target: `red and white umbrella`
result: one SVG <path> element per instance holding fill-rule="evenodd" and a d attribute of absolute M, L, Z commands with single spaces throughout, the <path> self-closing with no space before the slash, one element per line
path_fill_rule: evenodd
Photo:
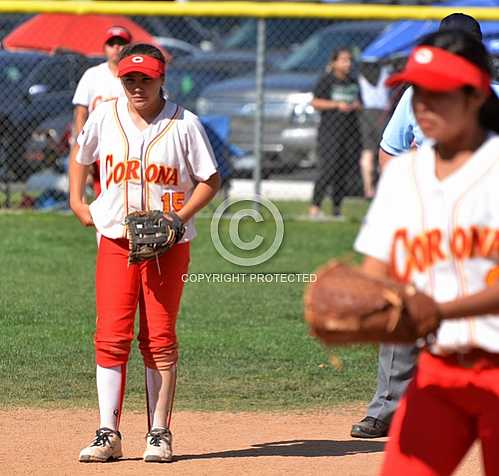
<path fill-rule="evenodd" d="M 58 50 L 68 50 L 90 56 L 103 56 L 103 49 L 107 30 L 113 26 L 122 26 L 129 30 L 132 36 L 132 42 L 143 42 L 158 46 L 151 34 L 127 17 L 115 15 L 81 15 L 59 14 L 40 14 L 30 19 L 19 26 L 4 38 L 3 43 L 4 48 L 11 51 L 28 50 L 42 51 L 52 53 Z"/>

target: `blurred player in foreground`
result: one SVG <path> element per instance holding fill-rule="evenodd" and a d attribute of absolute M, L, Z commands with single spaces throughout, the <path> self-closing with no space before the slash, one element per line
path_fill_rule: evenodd
<path fill-rule="evenodd" d="M 434 342 L 421 352 L 415 374 L 392 422 L 381 475 L 451 475 L 476 438 L 481 441 L 485 472 L 490 476 L 499 474 L 499 454 L 496 449 L 499 438 L 499 280 L 499 138 L 494 131 L 499 130 L 499 101 L 490 87 L 491 71 L 488 55 L 482 43 L 464 32 L 450 30 L 428 35 L 412 53 L 405 69 L 388 80 L 390 86 L 406 82 L 414 85 L 413 108 L 416 119 L 424 135 L 433 141 L 424 144 L 417 150 L 390 161 L 383 172 L 376 196 L 355 243 L 355 249 L 365 255 L 362 270 L 373 276 L 389 276 L 402 282 L 411 282 L 438 302 L 442 321 Z"/>
<path fill-rule="evenodd" d="M 351 436 L 361 438 L 372 438 L 383 437 L 387 435 L 390 423 L 401 399 L 413 375 L 419 350 L 416 345 L 381 344 L 379 350 L 377 385 L 376 392 L 368 406 L 366 417 L 352 426 Z M 410 150 L 419 148 L 425 139 L 424 135 L 416 121 L 412 108 L 412 100 L 413 88 L 408 86 L 399 102 L 384 132 L 379 151 L 380 164 L 384 165 L 392 158 Z M 458 29 L 469 33 L 478 40 L 482 41 L 482 34 L 480 25 L 477 20 L 468 15 L 460 13 L 453 13 L 441 19 L 439 31 L 454 30 Z"/>
<path fill-rule="evenodd" d="M 102 104 L 92 112 L 78 137 L 70 162 L 70 202 L 72 210 L 83 225 L 96 227 L 101 236 L 96 263 L 96 330 L 94 338 L 97 364 L 96 375 L 100 414 L 100 425 L 93 440 L 80 454 L 80 462 L 102 462 L 122 457 L 119 427 L 126 380 L 126 370 L 134 329 L 134 322 L 137 305 L 140 313 L 139 349 L 144 359 L 148 416 L 148 429 L 144 458 L 145 462 L 168 462 L 172 460 L 170 421 L 176 382 L 177 347 L 176 320 L 183 288 L 183 276 L 188 270 L 190 242 L 196 235 L 192 217 L 211 200 L 218 190 L 220 181 L 210 144 L 197 116 L 164 98 L 162 87 L 165 77 L 165 58 L 156 47 L 145 44 L 134 44 L 122 50 L 117 72 L 127 95 Z M 182 240 L 156 259 L 134 264 L 128 262 L 129 247 L 125 218 L 133 212 L 142 210 L 162 210 L 167 218 L 173 217 L 184 223 L 186 230 Z M 88 206 L 84 198 L 85 184 L 90 165 L 100 159 L 101 195 Z"/>

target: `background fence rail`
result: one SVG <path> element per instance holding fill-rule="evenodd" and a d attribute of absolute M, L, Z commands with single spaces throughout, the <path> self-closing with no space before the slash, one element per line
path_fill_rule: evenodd
<path fill-rule="evenodd" d="M 226 178 L 226 192 L 235 196 L 253 195 L 311 201 L 315 190 L 316 202 L 328 196 L 334 201 L 350 195 L 370 198 L 376 183 L 376 150 L 385 123 L 399 96 L 382 88 L 386 72 L 402 66 L 412 38 L 399 50 L 379 52 L 367 57 L 363 53 L 369 45 L 372 53 L 374 43 L 402 19 L 425 20 L 428 32 L 439 23 L 431 22 L 456 11 L 468 13 L 489 24 L 499 24 L 499 8 L 471 7 L 350 4 L 227 2 L 121 2 L 21 1 L 0 3 L 0 35 L 2 39 L 38 14 L 50 14 L 56 29 L 59 14 L 70 13 L 80 18 L 85 15 L 122 15 L 147 31 L 173 58 L 168 67 L 165 87 L 170 99 L 197 113 L 203 120 Z M 20 47 L 0 50 L 0 82 L 3 92 L 0 101 L 0 207 L 63 208 L 67 206 L 67 158 L 72 131 L 73 94 L 84 71 L 105 61 L 103 54 L 83 54 L 63 45 L 49 52 Z M 359 97 L 364 107 L 345 116 L 336 111 L 319 126 L 320 114 L 310 103 L 315 94 L 351 104 Z M 348 81 L 334 79 L 335 67 L 330 61 L 332 52 L 340 48 L 347 49 L 353 63 L 347 72 Z M 488 47 L 499 49 L 499 26 L 486 37 Z M 77 39 L 82 47 L 97 33 L 91 29 Z M 318 87 L 321 76 L 328 86 Z"/>

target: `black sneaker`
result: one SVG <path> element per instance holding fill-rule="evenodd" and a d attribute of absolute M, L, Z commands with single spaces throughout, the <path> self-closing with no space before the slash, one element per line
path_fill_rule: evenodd
<path fill-rule="evenodd" d="M 352 425 L 351 436 L 357 438 L 377 438 L 386 437 L 388 434 L 389 424 L 382 420 L 369 416 L 367 416 L 362 420 L 358 423 Z"/>
<path fill-rule="evenodd" d="M 341 211 L 341 207 L 339 206 L 334 205 L 333 207 L 332 218 L 335 221 L 345 221 L 346 219 L 344 215 L 343 215 Z"/>

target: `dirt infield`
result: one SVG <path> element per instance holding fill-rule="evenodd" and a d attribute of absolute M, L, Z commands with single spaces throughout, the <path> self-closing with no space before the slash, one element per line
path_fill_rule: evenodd
<path fill-rule="evenodd" d="M 272 414 L 266 413 L 213 413 L 179 412 L 175 414 L 173 427 L 175 462 L 167 465 L 147 464 L 141 461 L 145 429 L 145 416 L 139 413 L 125 413 L 122 423 L 124 458 L 118 462 L 103 464 L 84 464 L 76 462 L 79 449 L 92 435 L 96 426 L 96 413 L 89 411 L 16 409 L 11 411 L 0 411 L 0 474 L 5 475 L 33 474 L 39 476 L 72 475 L 151 475 L 168 473 L 174 475 L 286 475 L 290 474 L 313 475 L 369 476 L 377 474 L 382 458 L 385 439 L 372 441 L 349 439 L 350 424 L 362 416 L 363 406 L 335 408 L 327 413 Z M 480 475 L 479 454 L 475 446 L 457 473 L 460 476 Z"/>

